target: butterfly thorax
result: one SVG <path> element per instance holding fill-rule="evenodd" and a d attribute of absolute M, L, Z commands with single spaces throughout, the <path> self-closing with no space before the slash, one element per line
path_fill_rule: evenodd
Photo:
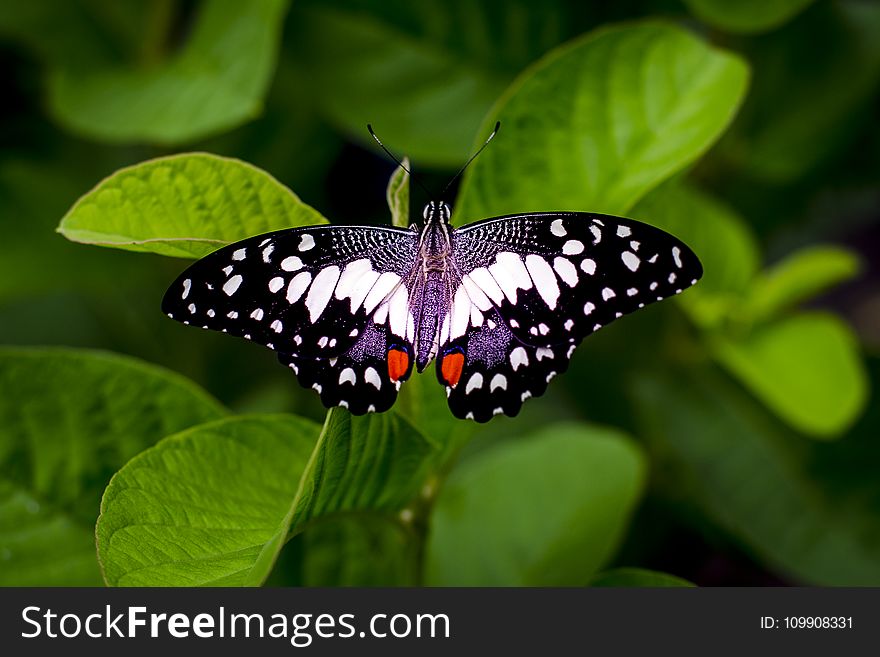
<path fill-rule="evenodd" d="M 445 315 L 450 302 L 449 273 L 452 253 L 450 217 L 449 207 L 446 203 L 429 202 L 423 210 L 424 225 L 420 233 L 419 246 L 419 258 L 415 274 L 417 279 L 412 300 L 412 314 L 416 319 L 415 362 L 417 370 L 421 372 L 436 355 L 439 343 L 440 325 L 440 318 Z"/>

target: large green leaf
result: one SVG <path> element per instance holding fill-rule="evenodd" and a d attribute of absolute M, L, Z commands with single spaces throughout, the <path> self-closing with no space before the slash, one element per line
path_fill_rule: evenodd
<path fill-rule="evenodd" d="M 748 76 L 747 66 L 737 56 L 709 46 L 683 29 L 665 23 L 647 22 L 601 29 L 551 52 L 514 82 L 483 123 L 485 134 L 496 119 L 502 121 L 502 132 L 467 172 L 458 203 L 456 223 L 513 212 L 548 210 L 584 210 L 621 214 L 627 212 L 643 194 L 700 156 L 715 141 L 730 122 L 744 94 Z"/>
<path fill-rule="evenodd" d="M 684 0 L 693 13 L 705 22 L 728 31 L 738 33 L 750 33 L 768 30 L 780 26 L 792 18 L 815 0 L 734 0 Z"/>
<path fill-rule="evenodd" d="M 814 245 L 797 251 L 763 273 L 753 282 L 742 311 L 749 320 L 757 322 L 771 317 L 802 302 L 810 299 L 832 287 L 857 275 L 860 270 L 860 263 L 856 254 L 842 247 Z"/>
<path fill-rule="evenodd" d="M 712 340 L 712 350 L 717 359 L 772 410 L 795 428 L 815 438 L 829 439 L 836 438 L 855 421 L 863 410 L 868 396 L 867 381 L 856 338 L 846 324 L 834 316 L 821 313 L 802 313 L 755 329 L 753 333 L 741 339 L 718 336 Z"/>
<path fill-rule="evenodd" d="M 371 122 L 387 145 L 411 156 L 419 164 L 454 166 L 462 162 L 488 109 L 518 71 L 577 29 L 570 16 L 583 10 L 559 0 L 547 0 L 539 6 L 520 0 L 504 0 L 491 6 L 467 0 L 382 0 L 304 0 L 293 5 L 291 47 L 309 75 L 308 93 L 332 120 L 355 138 L 370 142 L 364 125 Z"/>
<path fill-rule="evenodd" d="M 283 18 L 288 0 L 255 0 L 248 2 L 233 0 L 211 0 L 203 3 L 191 35 L 183 48 L 160 65 L 143 67 L 90 67 L 60 68 L 50 77 L 49 102 L 53 113 L 65 126 L 88 137 L 113 142 L 148 142 L 175 144 L 193 140 L 234 126 L 252 118 L 259 112 L 275 66 Z"/>
<path fill-rule="evenodd" d="M 496 445 L 466 461 L 453 471 L 441 490 L 432 516 L 425 568 L 428 585 L 565 585 L 586 584 L 611 555 L 626 528 L 629 516 L 640 494 L 644 478 L 644 463 L 639 448 L 619 432 L 580 424 L 557 424 L 517 441 Z"/>
<path fill-rule="evenodd" d="M 107 582 L 112 585 L 260 585 L 268 576 L 286 540 L 312 523 L 339 513 L 399 513 L 418 492 L 426 475 L 433 447 L 405 421 L 392 413 L 354 418 L 342 409 L 330 410 L 323 428 L 296 416 L 244 416 L 200 426 L 168 438 L 131 461 L 112 480 L 105 493 L 97 529 L 99 555 Z"/>
<path fill-rule="evenodd" d="M 302 544 L 296 565 L 298 572 L 285 583 L 307 586 L 404 586 L 417 584 L 420 536 L 405 522 L 398 518 L 372 514 L 361 516 L 343 516 L 316 523 L 294 539 Z M 285 560 L 287 551 L 296 547 L 292 541 L 282 554 L 281 559 Z"/>
<path fill-rule="evenodd" d="M 727 532 L 776 573 L 802 583 L 842 586 L 880 585 L 880 527 L 876 510 L 879 499 L 876 472 L 878 445 L 876 438 L 876 412 L 863 434 L 832 443 L 808 442 L 776 423 L 771 416 L 718 373 L 710 370 L 668 371 L 636 380 L 634 389 L 642 430 L 653 452 L 658 486 L 687 510 L 696 512 Z"/>
<path fill-rule="evenodd" d="M 179 257 L 197 258 L 231 242 L 272 230 L 324 222 L 324 218 L 266 172 L 238 160 L 202 153 L 192 153 L 154 159 L 116 172 L 79 200 L 62 219 L 58 231 L 72 241 Z"/>
<path fill-rule="evenodd" d="M 101 580 L 95 553 L 93 529 L 102 491 L 113 473 L 129 459 L 167 434 L 224 415 L 224 411 L 213 399 L 181 377 L 130 359 L 94 352 L 53 349 L 22 349 L 0 348 L 0 549 L 0 584 L 31 586 L 68 585 L 98 585 Z"/>
<path fill-rule="evenodd" d="M 759 268 L 760 258 L 756 241 L 745 222 L 732 210 L 705 193 L 682 181 L 672 180 L 651 191 L 629 212 L 632 217 L 663 229 L 685 241 L 695 252 L 703 264 L 704 275 L 699 284 L 678 300 L 703 327 L 717 325 L 734 304 L 739 304 L 742 296 L 749 288 Z"/>

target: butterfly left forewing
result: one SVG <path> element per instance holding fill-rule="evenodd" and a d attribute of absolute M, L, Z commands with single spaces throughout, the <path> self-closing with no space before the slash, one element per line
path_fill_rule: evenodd
<path fill-rule="evenodd" d="M 278 351 L 280 360 L 294 371 L 301 385 L 318 391 L 326 406 L 344 405 L 356 413 L 387 410 L 394 403 L 400 384 L 410 373 L 413 353 L 407 289 L 415 264 L 416 236 L 412 231 L 392 228 L 322 226 L 284 230 L 247 239 L 217 250 L 189 267 L 166 292 L 162 310 L 177 321 L 244 337 Z"/>
<path fill-rule="evenodd" d="M 180 322 L 244 337 L 279 351 L 314 357 L 333 357 L 343 353 L 355 343 L 369 317 L 413 267 L 415 235 L 410 231 L 387 228 L 321 226 L 283 230 L 243 240 L 220 249 L 199 260 L 182 273 L 165 294 L 162 305 L 163 312 Z"/>

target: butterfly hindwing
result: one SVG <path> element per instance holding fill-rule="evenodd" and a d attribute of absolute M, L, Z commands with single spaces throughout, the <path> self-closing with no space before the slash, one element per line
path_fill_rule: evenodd
<path fill-rule="evenodd" d="M 343 406 L 356 415 L 372 412 L 383 412 L 391 408 L 395 401 L 401 384 L 411 373 L 414 360 L 412 344 L 393 334 L 388 325 L 376 323 L 370 319 L 365 325 L 363 332 L 346 352 L 336 357 L 320 359 L 292 354 L 278 353 L 279 360 L 293 370 L 302 387 L 316 389 L 325 407 Z M 401 369 L 393 373 L 394 366 Z"/>
<path fill-rule="evenodd" d="M 356 342 L 370 316 L 410 273 L 414 265 L 417 236 L 411 231 L 393 228 L 319 226 L 284 230 L 247 239 L 220 249 L 190 266 L 169 289 L 163 300 L 162 311 L 178 321 L 247 338 L 281 352 L 307 357 L 329 358 L 346 353 Z"/>
<path fill-rule="evenodd" d="M 449 407 L 456 417 L 484 422 L 499 414 L 516 416 L 526 399 L 542 395 L 551 379 L 567 369 L 574 343 L 568 343 L 546 347 L 537 347 L 523 343 L 516 338 L 498 310 L 493 308 L 486 312 L 482 324 L 449 342 L 441 348 L 436 369 L 440 383 L 446 386 Z"/>

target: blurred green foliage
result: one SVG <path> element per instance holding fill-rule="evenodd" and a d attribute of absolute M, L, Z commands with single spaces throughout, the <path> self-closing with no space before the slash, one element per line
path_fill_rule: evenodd
<path fill-rule="evenodd" d="M 880 138 L 876 118 L 880 72 L 880 6 L 859 0 L 782 0 L 732 3 L 709 0 L 628 0 L 616 3 L 493 1 L 257 0 L 253 2 L 148 0 L 6 1 L 0 9 L 0 62 L 10 89 L 0 130 L 0 344 L 0 436 L 0 585 L 182 585 L 384 585 L 435 584 L 663 586 L 722 583 L 880 584 L 879 404 L 880 296 L 876 266 L 880 229 Z M 260 347 L 169 323 L 158 308 L 162 294 L 183 263 L 158 256 L 199 257 L 223 244 L 269 230 L 324 221 L 408 224 L 410 176 L 386 163 L 363 128 L 370 121 L 390 148 L 411 158 L 430 186 L 446 181 L 500 118 L 503 130 L 468 171 L 453 203 L 455 223 L 516 211 L 569 209 L 623 214 L 662 227 L 687 242 L 704 262 L 705 278 L 682 296 L 621 320 L 581 345 L 568 372 L 518 416 L 479 426 L 453 419 L 430 370 L 406 383 L 394 412 L 359 419 L 321 405 Z"/>

